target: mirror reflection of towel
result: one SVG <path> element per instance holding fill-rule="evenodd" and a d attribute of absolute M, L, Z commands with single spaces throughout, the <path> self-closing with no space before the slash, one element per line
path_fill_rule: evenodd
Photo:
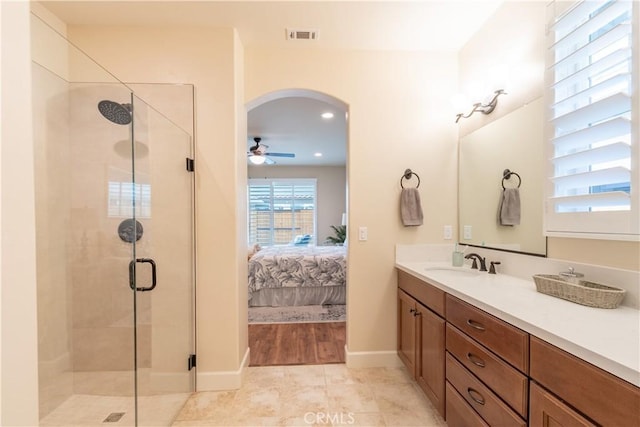
<path fill-rule="evenodd" d="M 402 222 L 404 226 L 419 226 L 423 224 L 423 214 L 421 204 L 420 195 L 417 188 L 403 188 L 401 194 L 400 206 Z"/>
<path fill-rule="evenodd" d="M 498 213 L 500 225 L 508 226 L 519 225 L 520 223 L 521 211 L 519 188 L 507 188 L 504 189 L 500 198 Z"/>

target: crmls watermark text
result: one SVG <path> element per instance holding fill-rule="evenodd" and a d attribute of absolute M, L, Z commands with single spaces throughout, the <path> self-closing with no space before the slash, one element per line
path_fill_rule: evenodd
<path fill-rule="evenodd" d="M 355 422 L 355 418 L 353 413 L 348 413 L 338 412 L 334 413 L 322 412 L 307 412 L 304 416 L 304 422 L 311 425 L 313 424 L 320 425 L 324 424 L 329 425 L 353 425 Z"/>

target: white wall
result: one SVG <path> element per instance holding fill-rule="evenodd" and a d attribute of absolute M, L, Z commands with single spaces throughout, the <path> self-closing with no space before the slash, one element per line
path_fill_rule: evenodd
<path fill-rule="evenodd" d="M 2 244 L 1 283 L 2 287 L 1 310 L 2 345 L 1 354 L 1 397 L 0 424 L 7 426 L 33 426 L 38 424 L 38 382 L 36 305 L 35 228 L 33 162 L 33 147 L 31 127 L 31 80 L 29 10 L 29 2 L 4 2 L 0 3 L 2 49 L 1 102 L 2 121 L 1 172 L 1 227 Z"/>
<path fill-rule="evenodd" d="M 352 365 L 384 364 L 396 362 L 396 282 L 394 264 L 394 243 L 443 242 L 443 225 L 456 223 L 456 149 L 457 131 L 449 101 L 457 90 L 457 59 L 455 53 L 394 52 L 282 49 L 246 49 L 246 100 L 253 100 L 267 93 L 293 88 L 310 89 L 330 95 L 346 103 L 349 111 L 348 132 L 349 262 L 347 289 L 348 319 L 348 363 Z M 420 176 L 422 183 L 420 187 L 425 219 L 424 226 L 408 228 L 402 226 L 399 215 L 400 178 L 406 168 L 410 168 Z M 361 225 L 368 228 L 368 241 L 358 241 L 358 229 Z"/>

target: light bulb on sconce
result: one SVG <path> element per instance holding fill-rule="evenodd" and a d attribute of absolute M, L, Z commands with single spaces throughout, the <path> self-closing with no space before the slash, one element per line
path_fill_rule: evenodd
<path fill-rule="evenodd" d="M 494 96 L 488 103 L 478 102 L 473 104 L 472 108 L 468 114 L 460 113 L 456 114 L 456 123 L 458 123 L 461 118 L 468 118 L 472 116 L 476 112 L 480 112 L 486 115 L 494 111 L 494 110 L 497 105 L 497 101 L 499 96 L 506 93 L 504 89 L 499 89 L 494 92 Z"/>

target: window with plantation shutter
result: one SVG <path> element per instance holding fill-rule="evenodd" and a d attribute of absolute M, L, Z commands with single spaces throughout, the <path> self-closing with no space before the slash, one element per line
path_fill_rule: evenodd
<path fill-rule="evenodd" d="M 151 218 L 151 185 L 128 182 L 124 182 L 108 181 L 108 216 L 112 217 L 129 218 L 134 216 L 134 205 L 135 207 L 135 218 Z"/>
<path fill-rule="evenodd" d="M 545 231 L 547 235 L 573 235 L 577 232 L 586 237 L 614 239 L 636 239 L 640 231 L 638 140 L 638 19 L 637 2 L 609 0 L 611 1 L 551 2 L 548 7 L 547 44 L 547 91 L 548 107 L 547 176 L 545 214 Z"/>
<path fill-rule="evenodd" d="M 298 244 L 315 244 L 316 214 L 316 179 L 248 179 L 248 240 L 250 245 L 257 243 L 263 246 Z M 308 234 L 309 238 L 301 239 Z"/>

